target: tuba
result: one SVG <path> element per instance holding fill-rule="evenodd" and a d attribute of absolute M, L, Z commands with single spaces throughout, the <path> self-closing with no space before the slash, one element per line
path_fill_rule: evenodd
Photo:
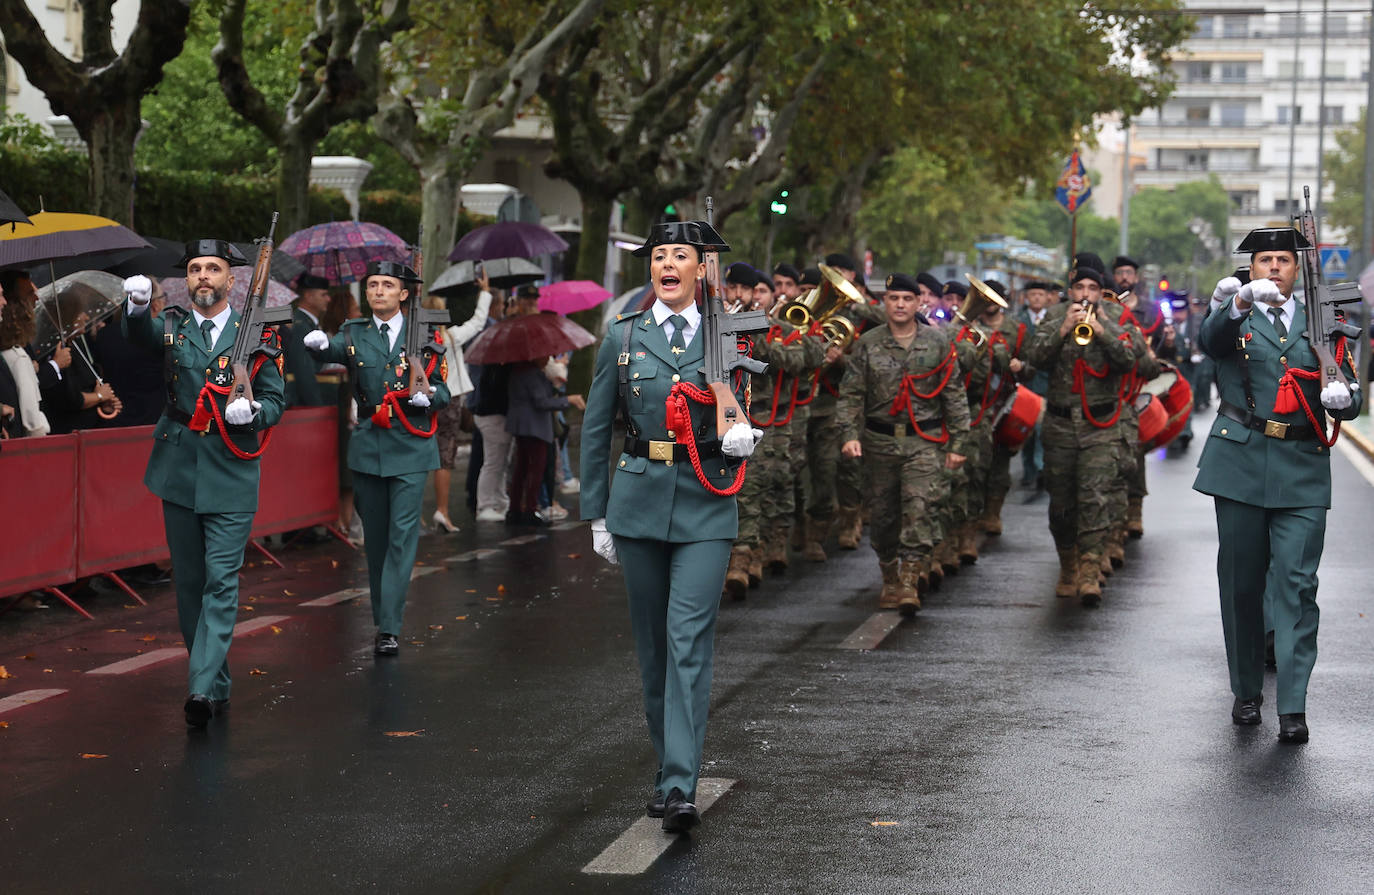
<path fill-rule="evenodd" d="M 987 335 L 976 322 L 989 308 L 996 306 L 1004 310 L 1008 307 L 1007 302 L 984 282 L 973 274 L 965 274 L 972 287 L 959 310 L 955 312 L 955 317 L 967 327 L 976 345 L 980 345 L 987 339 Z"/>
<path fill-rule="evenodd" d="M 844 349 L 857 337 L 857 330 L 852 322 L 839 314 L 843 309 L 851 304 L 864 302 L 864 298 L 858 289 L 833 268 L 824 264 L 818 265 L 823 279 L 823 283 L 798 299 L 789 302 L 780 310 L 780 317 L 787 322 L 803 330 L 807 329 L 815 322 L 819 322 L 828 344 Z"/>

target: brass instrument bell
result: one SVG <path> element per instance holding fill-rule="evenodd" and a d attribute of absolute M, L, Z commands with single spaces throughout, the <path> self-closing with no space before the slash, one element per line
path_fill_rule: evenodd
<path fill-rule="evenodd" d="M 959 310 L 955 312 L 955 318 L 967 326 L 975 344 L 981 345 L 988 336 L 976 322 L 986 311 L 995 306 L 1005 310 L 1008 306 L 1005 300 L 982 280 L 971 273 L 965 274 L 972 286 Z"/>
<path fill-rule="evenodd" d="M 1091 324 L 1096 314 L 1096 305 L 1089 305 L 1087 318 L 1076 325 L 1071 333 L 1075 343 L 1080 346 L 1086 346 L 1091 343 L 1095 335 Z M 1120 299 L 1117 292 L 1103 288 L 1102 293 L 1102 299 L 1120 303 Z"/>
<path fill-rule="evenodd" d="M 857 331 L 852 322 L 839 314 L 843 309 L 852 303 L 863 303 L 865 299 L 858 289 L 834 268 L 820 263 L 818 267 L 822 275 L 822 284 L 814 288 L 800 298 L 787 303 L 780 311 L 780 318 L 804 331 L 818 320 L 828 344 L 841 348 L 847 347 L 857 336 Z"/>

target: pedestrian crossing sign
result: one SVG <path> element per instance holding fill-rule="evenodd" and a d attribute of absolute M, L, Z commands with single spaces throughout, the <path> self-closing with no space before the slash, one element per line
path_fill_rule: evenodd
<path fill-rule="evenodd" d="M 1348 268 L 1350 253 L 1349 247 L 1322 247 L 1319 251 L 1320 262 L 1324 278 L 1328 280 L 1341 280 L 1348 278 Z"/>

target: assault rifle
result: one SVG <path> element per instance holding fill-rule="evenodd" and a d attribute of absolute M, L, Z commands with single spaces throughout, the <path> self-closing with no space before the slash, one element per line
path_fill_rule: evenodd
<path fill-rule="evenodd" d="M 282 353 L 269 331 L 264 341 L 264 332 L 267 327 L 291 322 L 293 311 L 290 305 L 270 309 L 266 307 L 267 292 L 270 283 L 271 261 L 274 248 L 273 237 L 279 213 L 273 211 L 268 236 L 256 240 L 259 250 L 228 364 L 233 380 L 225 403 L 241 398 L 253 401 L 250 366 L 256 355 L 262 354 L 269 360 L 274 360 Z M 225 379 L 223 372 L 216 370 L 212 379 Z"/>
<path fill-rule="evenodd" d="M 1333 381 L 1339 382 L 1351 389 L 1359 389 L 1358 376 L 1353 382 L 1347 379 L 1335 360 L 1334 347 L 1337 337 L 1344 336 L 1348 341 L 1346 352 L 1353 352 L 1361 336 L 1361 328 L 1350 321 L 1358 318 L 1355 313 L 1364 300 L 1358 282 L 1352 281 L 1331 286 L 1325 283 L 1321 267 L 1316 222 L 1310 206 L 1310 187 L 1303 186 L 1305 209 L 1296 219 L 1300 231 L 1310 245 L 1298 251 L 1304 286 L 1308 338 L 1318 359 L 1321 388 Z"/>
<path fill-rule="evenodd" d="M 449 310 L 423 308 L 423 252 L 422 248 L 423 230 L 421 226 L 413 253 L 411 266 L 419 278 L 410 301 L 410 324 L 407 328 L 404 350 L 409 373 L 408 395 L 423 393 L 429 396 L 433 391 L 425 372 L 424 350 L 431 350 L 437 358 L 445 352 L 443 341 L 443 327 L 450 322 Z M 431 325 L 438 325 L 438 330 L 432 329 Z"/>
<path fill-rule="evenodd" d="M 738 337 L 750 333 L 766 332 L 771 325 L 767 315 L 760 310 L 727 314 L 723 305 L 723 289 L 719 264 L 719 249 L 722 245 L 714 247 L 705 247 L 702 257 L 706 267 L 703 289 L 702 333 L 704 340 L 704 371 L 708 386 L 716 398 L 717 437 L 723 437 L 731 426 L 746 421 L 729 382 L 730 374 L 738 368 L 754 374 L 767 372 L 768 365 L 740 351 Z M 706 197 L 706 220 L 713 234 L 713 198 Z"/>

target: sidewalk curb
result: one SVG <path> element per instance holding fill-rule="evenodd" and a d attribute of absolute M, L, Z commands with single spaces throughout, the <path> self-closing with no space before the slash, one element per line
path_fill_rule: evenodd
<path fill-rule="evenodd" d="M 1347 437 L 1364 455 L 1368 459 L 1374 462 L 1374 442 L 1367 436 L 1359 431 L 1353 426 L 1342 425 L 1341 434 Z"/>

